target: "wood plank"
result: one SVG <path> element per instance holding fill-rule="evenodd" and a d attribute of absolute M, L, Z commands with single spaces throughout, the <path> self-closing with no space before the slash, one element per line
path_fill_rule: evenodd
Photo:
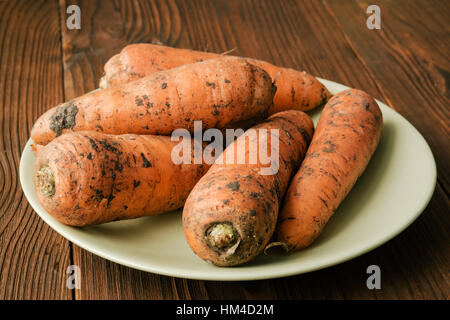
<path fill-rule="evenodd" d="M 361 88 L 376 96 L 380 96 L 375 83 L 365 73 L 341 67 L 347 65 L 361 66 L 360 62 L 354 55 L 352 48 L 342 41 L 343 35 L 329 19 L 328 13 L 316 1 L 287 1 L 279 2 L 251 0 L 249 1 L 203 1 L 193 3 L 186 1 L 179 1 L 180 11 L 185 29 L 183 34 L 188 37 L 192 47 L 198 50 L 208 49 L 209 51 L 222 52 L 237 48 L 232 54 L 256 58 L 268 61 L 278 65 L 307 71 L 317 76 L 334 80 L 350 86 Z M 182 36 L 178 44 L 182 47 L 189 47 Z"/>
<path fill-rule="evenodd" d="M 450 36 L 450 29 L 446 19 L 449 11 L 449 6 L 439 1 L 375 1 L 369 2 L 380 6 L 382 18 L 382 30 L 370 30 L 365 27 L 365 21 L 368 15 L 364 12 L 369 4 L 365 1 L 345 1 L 327 0 L 323 2 L 339 27 L 345 32 L 347 40 L 367 69 L 371 77 L 375 79 L 386 102 L 397 110 L 419 129 L 429 143 L 436 158 L 438 169 L 438 184 L 434 197 L 425 213 L 429 220 L 422 218 L 413 225 L 423 229 L 417 233 L 431 241 L 434 235 L 449 227 L 447 216 L 448 206 L 448 162 L 449 148 L 443 147 L 448 144 L 448 72 L 450 64 L 448 59 L 449 43 L 440 39 Z M 402 287 L 397 286 L 396 291 L 400 297 L 408 295 L 412 298 L 427 298 L 431 297 L 444 298 L 449 296 L 448 276 L 445 269 L 449 262 L 448 238 L 434 238 L 435 244 L 427 243 L 423 253 L 426 257 L 427 264 L 420 268 L 416 265 L 403 271 L 412 279 L 420 272 L 422 277 L 405 282 Z M 410 256 L 413 260 L 414 246 L 410 244 L 417 241 L 417 235 L 403 241 L 401 237 L 392 243 L 398 244 L 397 251 Z M 400 273 L 398 279 L 405 273 Z"/>
<path fill-rule="evenodd" d="M 244 1 L 154 1 L 141 2 L 119 1 L 115 2 L 89 1 L 69 2 L 80 5 L 82 13 L 81 31 L 70 31 L 63 28 L 65 96 L 67 100 L 95 88 L 102 73 L 102 65 L 126 43 L 141 42 L 154 42 L 180 47 L 221 52 L 237 48 L 233 53 L 267 60 L 280 65 L 306 70 L 316 75 L 362 89 L 382 100 L 386 95 L 355 51 L 322 3 L 315 1 L 284 1 L 280 2 L 252 0 Z M 408 298 L 444 298 L 449 296 L 445 288 L 446 274 L 444 268 L 448 263 L 448 255 L 441 255 L 446 245 L 435 225 L 438 221 L 448 222 L 441 214 L 448 204 L 443 189 L 438 189 L 424 216 L 399 237 L 379 249 L 344 264 L 308 274 L 288 278 L 254 282 L 222 282 L 176 279 L 133 270 L 102 259 L 74 246 L 74 262 L 82 267 L 82 289 L 76 292 L 76 298 L 87 299 L 227 299 L 278 298 L 297 299 Z M 365 271 L 369 264 L 379 264 L 383 273 L 383 290 L 375 292 L 367 289 Z M 65 19 L 66 1 L 60 1 L 62 24 Z"/>
<path fill-rule="evenodd" d="M 372 75 L 366 71 L 364 64 L 357 56 L 351 45 L 345 39 L 345 35 L 334 26 L 330 17 L 325 14 L 322 6 L 310 1 L 284 3 L 260 2 L 243 3 L 244 9 L 233 2 L 228 5 L 229 11 L 220 10 L 227 13 L 227 18 L 219 21 L 230 21 L 237 24 L 232 28 L 225 23 L 220 26 L 229 30 L 247 30 L 233 33 L 234 39 L 231 44 L 238 47 L 240 54 L 252 56 L 271 61 L 277 64 L 308 70 L 314 74 L 362 89 L 383 100 L 384 94 Z M 283 290 L 281 296 L 320 298 L 388 298 L 392 297 L 411 298 L 418 296 L 418 291 L 407 292 L 403 289 L 412 285 L 400 277 L 386 277 L 390 284 L 387 288 L 375 295 L 365 287 L 365 271 L 370 261 L 375 261 L 384 269 L 397 270 L 397 276 L 410 266 L 398 265 L 389 259 L 391 255 L 380 249 L 375 252 L 345 264 L 344 269 L 340 266 L 308 275 L 296 277 L 302 289 L 295 291 L 295 295 L 290 295 L 289 291 Z M 425 297 L 448 297 L 448 292 L 435 292 L 440 283 L 432 280 L 433 275 L 426 274 L 425 279 L 426 283 L 432 283 L 424 294 Z M 443 190 L 437 190 L 437 200 L 430 204 L 428 211 L 438 218 L 444 206 L 436 208 L 434 202 L 442 203 L 447 199 Z M 435 254 L 433 263 L 439 268 L 446 266 L 445 262 L 440 261 L 439 254 L 431 244 L 426 248 Z M 198 36 L 199 48 L 209 43 L 201 43 L 203 35 L 200 29 L 192 29 L 190 33 Z M 292 285 L 285 286 L 277 284 L 285 280 L 275 280 L 275 288 L 291 288 L 297 286 L 292 284 L 291 279 L 287 279 L 285 283 Z M 241 20 L 232 18 L 234 12 L 247 12 L 248 16 Z M 272 47 L 266 44 L 266 48 L 260 47 L 268 39 L 279 41 Z M 437 238 L 436 242 L 441 246 L 446 242 Z M 317 284 L 322 282 L 322 286 L 324 291 L 319 291 Z M 414 260 L 414 253 L 412 249 L 408 254 Z M 246 45 L 243 53 L 242 45 L 249 42 L 251 46 Z M 234 292 L 231 290 L 218 290 L 218 292 Z M 390 245 L 396 248 L 396 239 Z M 397 246 L 401 247 L 406 244 L 399 242 Z M 337 288 L 333 293 L 330 288 Z M 232 35 L 226 34 L 228 40 Z M 222 46 L 219 50 L 227 50 Z M 442 281 L 443 273 L 439 273 Z M 188 22 L 191 27 L 196 25 Z M 443 259 L 448 261 L 448 255 Z M 257 18 L 260 13 L 261 21 Z M 414 270 L 420 272 L 419 267 Z M 409 243 L 407 238 L 404 242 Z"/>
<path fill-rule="evenodd" d="M 144 42 L 163 43 L 173 45 L 177 40 L 180 31 L 179 18 L 176 7 L 172 1 L 156 1 L 140 2 L 120 1 L 116 2 L 108 1 L 70 1 L 60 0 L 60 15 L 63 47 L 65 99 L 68 100 L 97 88 L 99 79 L 103 74 L 103 66 L 110 57 L 119 52 L 127 43 Z M 81 290 L 75 290 L 76 299 L 168 299 L 177 298 L 177 293 L 173 279 L 127 268 L 100 258 L 73 244 L 73 253 L 74 263 L 80 266 L 82 272 L 81 281 Z M 65 25 L 68 15 L 65 10 L 69 4 L 74 4 L 79 6 L 81 10 L 81 30 L 68 30 Z"/>
<path fill-rule="evenodd" d="M 448 195 L 450 188 L 450 172 L 449 168 L 450 150 L 448 142 L 450 138 L 449 124 L 450 120 L 449 106 L 450 102 L 448 88 L 449 82 L 450 62 L 448 58 L 450 50 L 450 25 L 447 20 L 450 13 L 450 3 L 446 1 L 430 0 L 404 1 L 369 1 L 381 8 L 381 30 L 370 30 L 365 27 L 365 21 L 368 16 L 365 11 L 370 2 L 364 1 L 350 1 L 326 0 L 326 4 L 338 25 L 344 30 L 356 51 L 365 62 L 371 73 L 383 87 L 384 99 L 411 122 L 424 136 L 432 150 L 437 163 L 440 182 Z"/>
<path fill-rule="evenodd" d="M 66 268 L 71 264 L 70 257 L 69 242 L 57 234 L 46 224 L 38 216 L 31 208 L 21 190 L 19 179 L 19 164 L 20 156 L 30 133 L 31 126 L 40 114 L 50 106 L 63 101 L 62 80 L 61 48 L 58 9 L 57 1 L 0 1 L 0 130 L 1 134 L 0 143 L 0 299 L 72 299 L 72 292 L 66 288 Z"/>

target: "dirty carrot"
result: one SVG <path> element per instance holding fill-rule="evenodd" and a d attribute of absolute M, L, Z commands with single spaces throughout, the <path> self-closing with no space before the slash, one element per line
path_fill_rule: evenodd
<path fill-rule="evenodd" d="M 241 264 L 251 260 L 264 250 L 275 229 L 280 203 L 292 175 L 296 172 L 305 153 L 313 132 L 313 124 L 311 118 L 302 111 L 291 110 L 274 114 L 264 122 L 251 128 L 226 148 L 207 173 L 197 184 L 187 199 L 183 212 L 183 228 L 187 241 L 194 252 L 201 258 L 219 266 L 232 266 Z M 251 160 L 252 155 L 259 154 L 265 148 L 270 151 L 271 157 L 276 154 L 272 162 Z M 242 161 L 238 160 L 241 155 Z"/>
<path fill-rule="evenodd" d="M 382 126 L 382 114 L 375 100 L 367 94 L 359 90 L 350 89 L 339 93 L 329 100 L 322 113 L 315 131 L 311 144 L 299 170 L 292 180 L 284 200 L 283 207 L 280 213 L 277 229 L 278 240 L 286 245 L 288 249 L 294 251 L 308 247 L 320 234 L 331 217 L 352 188 L 359 177 L 364 171 L 379 142 Z"/>
<path fill-rule="evenodd" d="M 240 125 L 251 119 L 264 119 L 272 102 L 275 89 L 269 75 L 262 69 L 239 58 L 226 57 L 221 59 L 210 60 L 163 71 L 118 87 L 92 92 L 50 109 L 38 119 L 33 127 L 31 135 L 35 143 L 44 145 L 63 133 L 83 130 L 96 131 L 109 134 L 122 134 L 129 133 L 170 135 L 174 129 L 182 128 L 194 131 L 194 121 L 201 120 L 204 128 L 222 128 Z"/>
<path fill-rule="evenodd" d="M 210 166 L 206 164 L 175 164 L 171 159 L 172 148 L 178 143 L 171 141 L 171 137 L 144 135 L 110 135 L 94 132 L 82 131 L 62 135 L 41 149 L 37 157 L 34 174 L 35 189 L 39 200 L 45 210 L 62 223 L 73 226 L 84 226 L 119 220 L 159 214 L 180 208 L 195 184 Z"/>
<path fill-rule="evenodd" d="M 215 59 L 223 56 L 221 54 L 175 48 L 152 44 L 141 43 L 128 45 L 118 54 L 112 57 L 105 65 L 105 75 L 100 81 L 100 88 L 113 87 L 147 76 L 156 72 L 188 64 L 210 59 Z M 269 110 L 269 114 L 271 114 L 285 110 L 292 109 L 305 111 L 313 109 L 324 104 L 331 96 L 329 92 L 316 78 L 305 72 L 287 68 L 281 68 L 264 61 L 247 58 L 247 61 L 264 69 L 274 79 L 279 72 L 279 77 L 277 81 L 278 90 L 274 98 L 274 103 Z"/>

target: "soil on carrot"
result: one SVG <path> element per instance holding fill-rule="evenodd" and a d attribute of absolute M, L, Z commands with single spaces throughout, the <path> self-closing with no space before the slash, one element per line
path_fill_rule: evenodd
<path fill-rule="evenodd" d="M 78 112 L 78 108 L 74 105 L 72 101 L 69 101 L 57 109 L 55 113 L 51 117 L 50 125 L 50 129 L 55 132 L 57 136 L 61 135 L 63 129 L 70 129 L 74 127 L 75 123 L 75 117 Z"/>

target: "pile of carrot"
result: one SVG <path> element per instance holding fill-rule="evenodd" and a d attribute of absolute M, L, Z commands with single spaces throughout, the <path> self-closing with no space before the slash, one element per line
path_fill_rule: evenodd
<path fill-rule="evenodd" d="M 333 96 L 316 78 L 303 71 L 278 67 L 260 60 L 146 44 L 134 44 L 126 47 L 106 63 L 104 76 L 100 82 L 100 89 L 51 108 L 36 121 L 31 132 L 36 160 L 33 180 L 38 198 L 44 209 L 61 223 L 78 227 L 165 213 L 184 207 L 182 217 L 184 234 L 189 245 L 200 258 L 219 266 L 234 266 L 249 262 L 270 246 L 281 245 L 290 252 L 308 247 L 313 243 L 367 166 L 379 142 L 382 125 L 382 115 L 374 99 L 360 90 L 348 89 Z M 177 129 L 194 134 L 197 121 L 201 121 L 202 129 L 218 129 L 220 133 L 241 127 L 245 132 L 230 143 L 221 154 L 215 154 L 214 164 L 195 160 L 196 142 L 183 141 L 182 153 L 190 151 L 182 163 L 173 161 L 173 155 L 181 146 L 169 136 Z M 306 112 L 320 106 L 325 106 L 316 128 Z M 261 156 L 262 151 L 277 156 L 270 165 Z M 241 158 L 244 162 L 223 160 Z"/>

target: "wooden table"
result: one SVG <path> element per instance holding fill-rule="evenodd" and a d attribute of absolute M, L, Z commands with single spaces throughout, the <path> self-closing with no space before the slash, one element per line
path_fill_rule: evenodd
<path fill-rule="evenodd" d="M 43 1 L 12 1 L 0 1 L 0 274 L 0 298 L 5 299 L 448 299 L 450 295 L 449 284 L 449 221 L 450 156 L 449 133 L 449 83 L 450 3 L 445 0 L 420 0 L 358 1 L 354 0 L 296 1 L 254 0 L 238 1 L 223 0 L 115 1 Z M 323 270 L 287 278 L 249 282 L 221 282 L 178 279 L 134 270 L 100 258 L 78 247 L 57 234 L 35 214 L 21 191 L 18 173 L 19 159 L 33 123 L 46 109 L 96 88 L 105 62 L 128 43 L 150 42 L 185 48 L 222 52 L 235 48 L 233 54 L 258 58 L 280 65 L 308 71 L 314 75 L 365 90 L 402 114 L 422 133 L 431 147 L 438 166 L 438 180 L 433 198 L 421 217 L 396 238 L 379 248 L 354 260 Z M 382 290 L 368 290 L 366 286 L 366 267 L 372 264 L 380 265 L 382 273 Z M 81 290 L 69 290 L 66 286 L 66 267 L 73 264 L 80 265 L 82 274 Z M 366 26 L 366 9 L 372 3 L 381 7 L 381 30 L 369 30 Z M 67 30 L 67 6 L 77 4 L 81 9 L 81 30 Z"/>

